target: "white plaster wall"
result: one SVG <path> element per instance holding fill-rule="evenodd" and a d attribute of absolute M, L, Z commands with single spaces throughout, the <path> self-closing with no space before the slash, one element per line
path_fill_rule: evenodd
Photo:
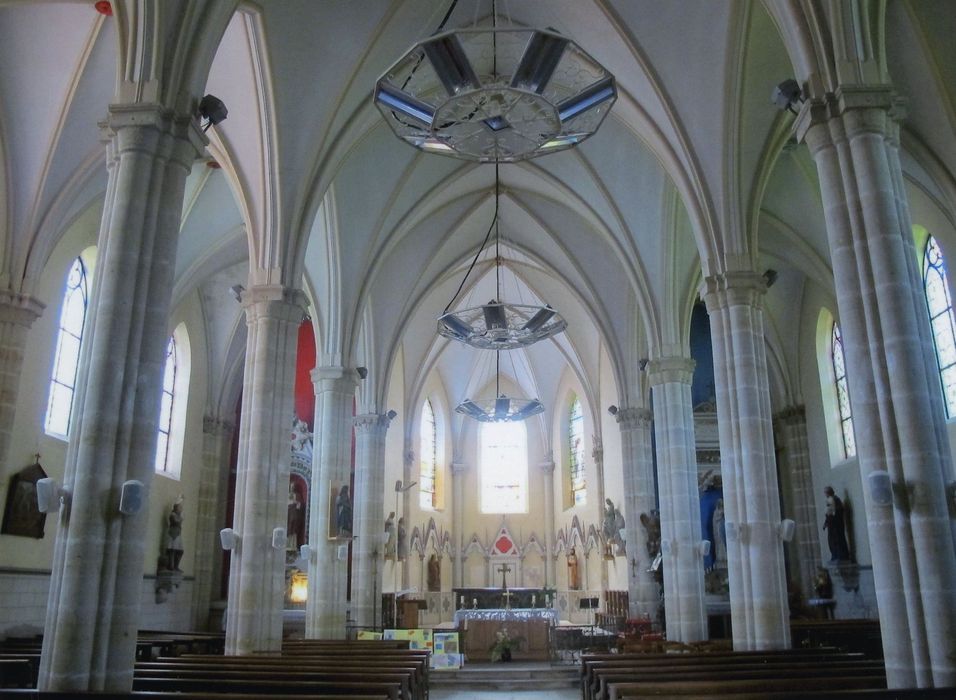
<path fill-rule="evenodd" d="M 620 428 L 615 418 L 606 411 L 608 407 L 619 403 L 617 389 L 610 360 L 602 346 L 600 369 L 600 397 L 598 403 L 598 418 L 600 422 L 603 439 L 605 496 L 611 499 L 617 508 L 624 512 L 624 489 L 623 458 Z M 608 574 L 608 590 L 626 591 L 628 587 L 628 564 L 630 552 L 626 558 L 620 556 L 606 562 Z"/>

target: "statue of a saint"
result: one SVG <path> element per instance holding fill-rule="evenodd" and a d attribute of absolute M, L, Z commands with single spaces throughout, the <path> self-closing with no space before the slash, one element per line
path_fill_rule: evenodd
<path fill-rule="evenodd" d="M 845 531 L 844 506 L 841 499 L 836 496 L 832 487 L 828 486 L 823 490 L 826 497 L 826 512 L 823 529 L 827 531 L 827 539 L 832 561 L 847 561 L 851 559 Z"/>
<path fill-rule="evenodd" d="M 569 590 L 580 590 L 580 583 L 578 561 L 576 555 L 575 547 L 572 547 L 567 557 L 568 574 Z"/>
<path fill-rule="evenodd" d="M 611 558 L 615 555 L 614 547 L 616 544 L 617 550 L 617 556 L 626 556 L 625 542 L 620 533 L 626 525 L 622 514 L 610 498 L 606 498 L 606 504 L 602 528 L 606 544 L 606 556 Z"/>
<path fill-rule="evenodd" d="M 661 544 L 661 531 L 659 514 L 657 510 L 653 510 L 649 513 L 642 513 L 640 516 L 640 521 L 645 530 L 646 540 L 646 547 L 649 558 L 652 562 L 660 552 Z"/>
<path fill-rule="evenodd" d="M 183 515 L 182 510 L 183 498 L 181 494 L 174 504 L 167 520 L 167 525 L 163 540 L 163 547 L 165 555 L 167 569 L 171 571 L 181 571 L 180 564 L 183 554 L 182 529 Z"/>
<path fill-rule="evenodd" d="M 341 487 L 335 503 L 336 513 L 336 537 L 341 538 L 350 538 L 352 535 L 352 505 L 350 497 L 349 486 L 346 484 Z"/>
<path fill-rule="evenodd" d="M 724 508 L 723 499 L 718 499 L 716 503 L 712 519 L 712 529 L 714 541 L 713 546 L 714 559 L 715 565 L 726 564 L 727 560 L 726 537 Z"/>
<path fill-rule="evenodd" d="M 400 517 L 398 521 L 397 530 L 397 556 L 398 560 L 403 561 L 407 559 L 407 549 L 406 530 L 404 517 Z"/>
<path fill-rule="evenodd" d="M 384 525 L 384 531 L 386 536 L 386 540 L 384 546 L 384 555 L 386 559 L 395 559 L 396 553 L 395 513 L 391 511 Z"/>
<path fill-rule="evenodd" d="M 431 592 L 437 592 L 441 591 L 441 565 L 440 560 L 436 554 L 432 553 L 429 559 L 427 569 L 427 589 Z"/>
<path fill-rule="evenodd" d="M 289 493 L 287 509 L 287 551 L 296 551 L 303 542 L 302 534 L 304 530 L 304 506 L 293 482 L 290 479 L 289 488 Z"/>

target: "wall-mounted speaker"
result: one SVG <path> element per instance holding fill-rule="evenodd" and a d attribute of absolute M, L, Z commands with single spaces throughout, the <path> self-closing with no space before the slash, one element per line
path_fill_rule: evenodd
<path fill-rule="evenodd" d="M 346 561 L 348 558 L 348 544 L 343 544 L 338 546 L 337 551 L 337 560 L 342 561 Z"/>
<path fill-rule="evenodd" d="M 711 540 L 703 540 L 698 543 L 698 551 L 701 557 L 706 557 L 709 555 L 711 548 Z"/>
<path fill-rule="evenodd" d="M 133 515 L 139 512 L 142 508 L 145 502 L 147 494 L 147 490 L 143 482 L 136 480 L 127 480 L 122 484 L 119 508 L 120 512 L 125 515 Z"/>
<path fill-rule="evenodd" d="M 867 480 L 869 485 L 871 501 L 876 505 L 881 506 L 890 506 L 893 502 L 892 482 L 889 473 L 884 470 L 875 470 L 868 475 Z"/>
<path fill-rule="evenodd" d="M 232 528 L 225 528 L 220 531 L 220 537 L 222 549 L 227 551 L 234 550 L 238 544 L 239 536 Z"/>
<path fill-rule="evenodd" d="M 287 538 L 286 529 L 283 527 L 277 527 L 273 529 L 272 538 L 272 548 L 279 550 L 283 550 L 286 548 Z"/>
<path fill-rule="evenodd" d="M 796 524 L 794 520 L 790 519 L 783 519 L 778 527 L 780 539 L 786 542 L 791 542 L 794 536 Z"/>
<path fill-rule="evenodd" d="M 38 509 L 42 513 L 48 513 L 56 511 L 59 507 L 60 491 L 56 481 L 51 477 L 39 479 L 36 483 Z"/>

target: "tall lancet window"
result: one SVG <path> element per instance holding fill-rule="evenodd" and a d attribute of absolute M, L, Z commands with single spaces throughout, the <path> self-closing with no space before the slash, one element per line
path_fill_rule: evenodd
<path fill-rule="evenodd" d="M 527 490 L 528 468 L 526 428 L 524 422 L 494 422 L 480 424 L 481 513 L 520 513 L 527 512 Z"/>
<path fill-rule="evenodd" d="M 71 423 L 80 353 L 89 298 L 89 279 L 86 266 L 81 257 L 77 257 L 68 274 L 61 312 L 45 422 L 45 432 L 65 438 L 68 436 Z"/>
<path fill-rule="evenodd" d="M 159 425 L 155 463 L 155 471 L 159 473 L 166 473 L 169 469 L 169 446 L 172 429 L 172 422 L 175 397 L 177 367 L 176 356 L 176 345 L 174 337 L 170 337 L 167 345 Z"/>
<path fill-rule="evenodd" d="M 925 296 L 932 327 L 938 368 L 948 417 L 956 416 L 956 327 L 944 256 L 941 249 L 933 236 L 929 236 L 924 249 L 923 262 L 923 279 Z"/>
<path fill-rule="evenodd" d="M 574 394 L 571 401 L 568 420 L 569 470 L 572 498 L 574 505 L 584 505 L 586 501 L 586 489 L 583 414 L 581 403 L 578 397 Z"/>
<path fill-rule="evenodd" d="M 844 349 L 841 332 L 838 326 L 834 321 L 831 332 L 831 357 L 836 391 L 840 425 L 843 442 L 843 457 L 849 459 L 856 455 L 855 438 L 848 389 Z"/>
<path fill-rule="evenodd" d="M 433 510 L 436 506 L 437 443 L 437 433 L 435 417 L 430 400 L 426 399 L 422 408 L 420 430 L 420 453 L 421 457 L 419 481 L 420 507 Z"/>

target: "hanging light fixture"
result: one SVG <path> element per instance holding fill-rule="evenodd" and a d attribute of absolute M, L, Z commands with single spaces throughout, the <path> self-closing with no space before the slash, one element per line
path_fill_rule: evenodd
<path fill-rule="evenodd" d="M 528 346 L 561 332 L 567 327 L 567 323 L 559 313 L 549 305 L 542 306 L 501 302 L 501 268 L 499 214 L 500 190 L 499 167 L 495 165 L 495 207 L 493 219 L 485 239 L 454 296 L 438 319 L 438 331 L 439 335 L 467 344 L 478 349 L 511 350 Z M 455 311 L 448 311 L 463 288 L 480 254 L 484 249 L 492 229 L 495 233 L 496 298 L 483 305 Z"/>
<path fill-rule="evenodd" d="M 500 350 L 496 355 L 495 378 L 495 398 L 474 400 L 466 397 L 456 408 L 456 412 L 481 422 L 516 422 L 525 420 L 544 411 L 544 407 L 538 398 L 532 399 L 505 396 L 500 390 Z"/>
<path fill-rule="evenodd" d="M 377 81 L 373 100 L 398 138 L 424 151 L 480 162 L 515 162 L 570 148 L 595 133 L 617 98 L 615 77 L 574 42 L 550 29 L 498 28 L 495 2 L 492 11 L 492 26 L 441 31 L 455 6 L 454 1 L 436 34 L 415 45 Z"/>

